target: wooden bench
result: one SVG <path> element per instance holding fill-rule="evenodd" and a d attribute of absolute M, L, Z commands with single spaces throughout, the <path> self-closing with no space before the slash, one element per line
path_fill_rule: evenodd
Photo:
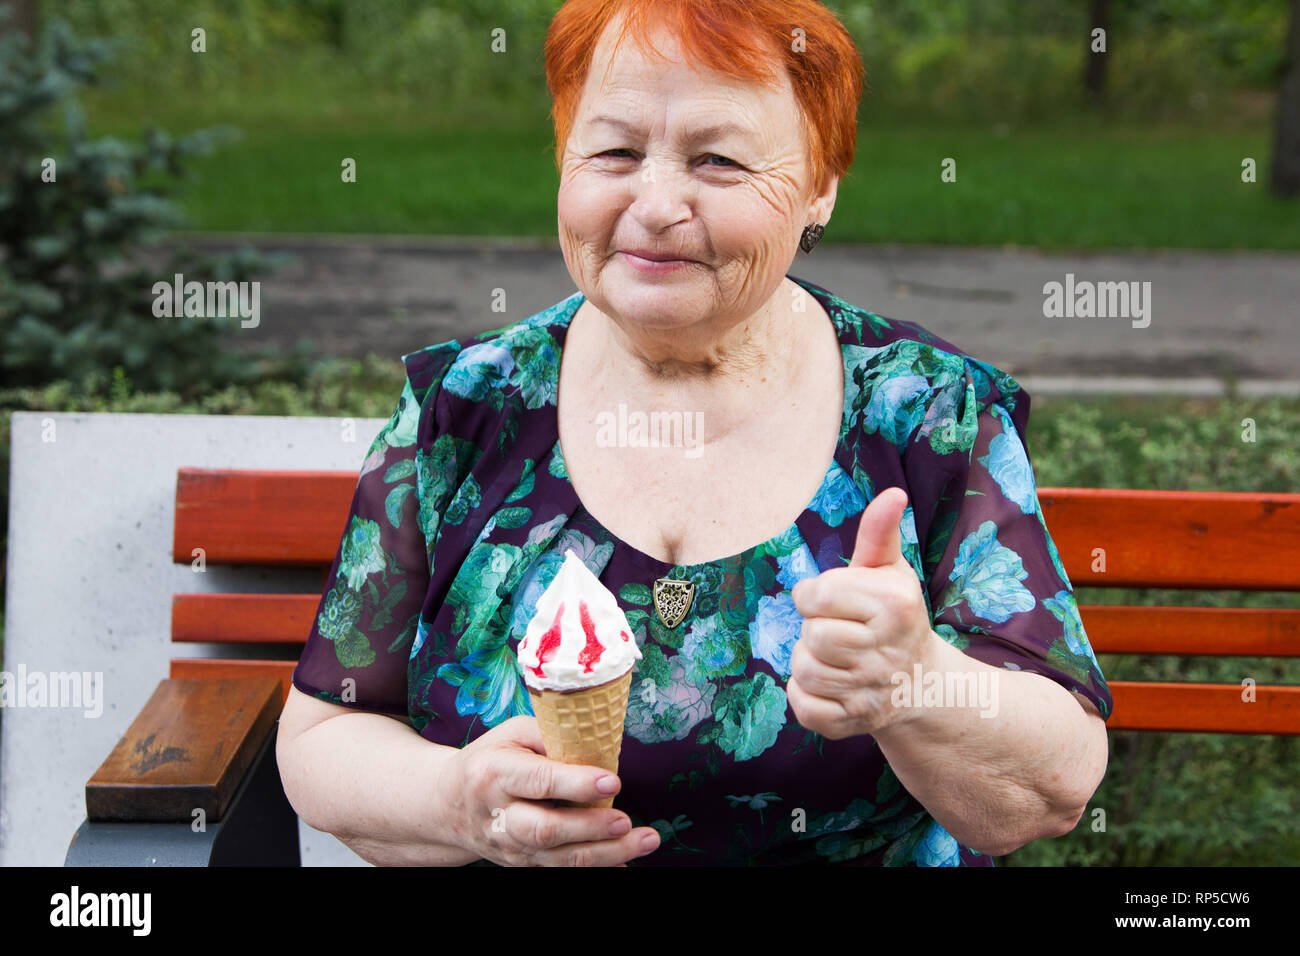
<path fill-rule="evenodd" d="M 156 844 L 164 832 L 141 827 L 179 827 L 166 840 L 193 853 L 192 818 L 197 807 L 220 826 L 236 818 L 234 809 L 255 798 L 254 822 L 233 827 L 251 846 L 252 858 L 210 839 L 210 862 L 286 862 L 297 853 L 296 821 L 282 793 L 274 758 L 274 722 L 288 694 L 295 661 L 283 659 L 171 658 L 169 672 L 143 712 L 86 787 L 88 817 L 69 851 L 69 862 L 157 862 Z M 1038 489 L 1049 528 L 1074 586 L 1300 591 L 1300 495 L 1042 488 Z M 174 594 L 173 642 L 291 647 L 295 659 L 310 629 L 350 511 L 357 475 L 347 472 L 182 469 L 177 477 L 173 561 L 188 564 L 200 554 L 208 564 L 315 567 L 321 569 L 321 588 L 306 594 Z M 1081 616 L 1095 652 L 1120 654 L 1300 656 L 1300 609 L 1142 607 L 1083 605 Z M 1258 686 L 1254 702 L 1244 702 L 1241 685 L 1112 681 L 1111 730 L 1300 734 L 1300 686 Z M 167 753 L 186 753 L 188 760 L 143 759 L 139 755 Z M 274 852 L 267 850 L 270 830 L 280 833 Z"/>

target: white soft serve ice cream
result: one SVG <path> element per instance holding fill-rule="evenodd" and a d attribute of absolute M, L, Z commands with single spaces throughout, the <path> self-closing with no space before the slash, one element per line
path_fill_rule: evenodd
<path fill-rule="evenodd" d="M 535 612 L 518 647 L 518 658 L 526 683 L 532 688 L 559 691 L 571 691 L 606 683 L 622 676 L 642 657 L 625 616 L 614 596 L 569 548 L 559 571 L 539 599 Z"/>

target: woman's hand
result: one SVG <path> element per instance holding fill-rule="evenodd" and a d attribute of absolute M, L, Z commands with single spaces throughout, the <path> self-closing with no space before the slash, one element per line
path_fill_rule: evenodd
<path fill-rule="evenodd" d="M 441 780 L 440 798 L 446 822 L 457 835 L 460 844 L 483 858 L 507 866 L 615 866 L 653 851 L 659 844 L 659 834 L 651 827 L 632 828 L 629 816 L 614 808 L 551 807 L 549 800 L 584 802 L 605 798 L 621 786 L 616 776 L 600 768 L 562 763 L 545 757 L 540 731 L 534 716 L 518 716 L 501 723 L 456 752 Z M 597 781 L 612 781 L 611 790 L 599 790 Z"/>
<path fill-rule="evenodd" d="M 897 687 L 895 675 L 902 673 L 911 681 L 915 664 L 921 664 L 923 673 L 936 669 L 935 643 L 943 640 L 932 630 L 916 573 L 902 553 L 899 524 L 907 502 L 907 493 L 897 487 L 883 490 L 863 511 L 852 558 L 848 567 L 831 569 L 797 584 L 791 595 L 803 621 L 800 637 L 792 650 L 787 695 L 799 724 L 832 740 L 870 733 L 917 715 L 915 710 L 893 706 L 891 698 Z"/>

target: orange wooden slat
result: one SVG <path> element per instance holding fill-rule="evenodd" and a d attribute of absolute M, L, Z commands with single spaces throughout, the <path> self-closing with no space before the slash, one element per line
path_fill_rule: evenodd
<path fill-rule="evenodd" d="M 170 678 L 191 678 L 202 679 L 271 676 L 281 681 L 281 707 L 287 699 L 293 671 L 297 661 L 267 661 L 206 658 L 171 658 L 169 672 Z"/>
<path fill-rule="evenodd" d="M 1107 725 L 1109 730 L 1144 730 L 1262 734 L 1300 734 L 1300 687 L 1262 685 L 1255 688 L 1256 702 L 1244 703 L 1240 686 L 1193 683 L 1154 683 L 1113 681 L 1109 685 L 1116 707 Z M 272 676 L 281 680 L 282 702 L 286 701 L 296 661 L 256 661 L 198 658 L 172 658 L 170 677 L 204 679 L 257 676 Z"/>
<path fill-rule="evenodd" d="M 1266 590 L 1300 590 L 1300 494 L 1158 491 L 1043 487 L 1038 491 L 1046 522 L 1073 585 Z M 1104 549 L 1105 571 L 1094 571 L 1095 549 Z"/>
<path fill-rule="evenodd" d="M 302 644 L 308 639 L 320 601 L 320 594 L 203 594 L 174 594 L 172 610 L 172 640 L 178 642 Z"/>
<path fill-rule="evenodd" d="M 1079 610 L 1094 651 L 1125 654 L 1242 655 L 1288 657 L 1300 657 L 1300 609 L 1248 608 L 1198 608 L 1083 605 Z M 321 599 L 318 594 L 204 594 L 173 595 L 172 640 L 177 642 L 302 644 L 309 634 Z"/>
<path fill-rule="evenodd" d="M 298 565 L 331 564 L 337 552 L 358 480 L 357 473 L 316 471 L 264 471 L 179 468 L 177 480 L 173 559 L 176 563 L 191 563 L 194 548 L 203 548 L 206 562 L 231 564 Z"/>
<path fill-rule="evenodd" d="M 1300 494 L 1164 491 L 1043 487 L 1038 490 L 1048 525 L 1073 583 L 1087 585 L 1300 590 Z M 219 563 L 330 564 L 335 556 L 358 476 L 352 472 L 282 471 L 183 468 L 178 471 L 174 555 L 178 563 L 190 562 L 193 547 L 204 547 L 207 559 Z M 1093 571 L 1095 548 L 1105 550 L 1105 571 Z M 339 515 L 337 527 L 321 515 Z"/>
<path fill-rule="evenodd" d="M 1300 590 L 1300 495 L 1051 488 L 1038 490 L 1049 528 L 1076 585 Z M 283 472 L 179 470 L 174 553 L 180 563 L 189 561 L 191 548 L 203 547 L 212 562 L 319 565 L 328 576 L 357 480 L 350 472 Z M 1138 608 L 1085 606 L 1080 613 L 1098 652 L 1298 656 L 1300 611 L 1287 609 Z M 1257 687 L 1255 703 L 1243 703 L 1237 685 L 1136 683 L 1112 682 L 1116 705 L 1110 729 L 1300 734 L 1300 687 Z M 320 595 L 176 595 L 174 602 L 174 640 L 298 643 L 306 638 Z M 209 659 L 173 659 L 172 677 L 275 676 L 286 698 L 295 662 Z M 1093 571 L 1094 548 L 1105 550 L 1105 569 Z M 338 515 L 338 526 L 321 515 Z"/>
<path fill-rule="evenodd" d="M 1080 605 L 1080 615 L 1094 651 L 1129 654 L 1242 655 L 1300 657 L 1300 609 L 1262 608 L 1201 608 Z"/>
<path fill-rule="evenodd" d="M 1255 686 L 1255 702 L 1242 702 L 1242 686 L 1228 684 L 1132 682 L 1109 682 L 1115 708 L 1107 724 L 1109 730 L 1175 731 L 1253 734 L 1300 734 L 1300 686 Z"/>
<path fill-rule="evenodd" d="M 89 821 L 142 822 L 191 822 L 194 808 L 202 808 L 212 823 L 221 820 L 283 705 L 279 697 L 279 682 L 273 678 L 246 680 L 163 680 L 112 752 L 86 784 L 85 797 Z"/>

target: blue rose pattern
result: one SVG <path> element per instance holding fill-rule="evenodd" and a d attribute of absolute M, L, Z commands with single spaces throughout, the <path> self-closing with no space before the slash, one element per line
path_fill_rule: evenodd
<path fill-rule="evenodd" d="M 996 524 L 992 521 L 986 521 L 962 541 L 957 558 L 949 577 L 953 583 L 945 593 L 943 607 L 948 608 L 963 600 L 975 615 L 997 623 L 1007 621 L 1013 614 L 1028 611 L 1035 606 L 1035 598 L 1021 582 L 1028 576 L 1019 555 L 998 541 Z"/>
<path fill-rule="evenodd" d="M 866 501 L 862 491 L 838 465 L 832 465 L 812 501 L 809 508 L 815 512 L 831 527 L 837 527 L 851 515 L 859 514 L 865 506 Z"/>
<path fill-rule="evenodd" d="M 460 397 L 477 401 L 485 398 L 491 389 L 497 388 L 509 377 L 514 368 L 514 360 L 509 350 L 499 345 L 485 343 L 469 347 L 462 351 L 447 373 L 443 383 L 445 389 Z"/>
<path fill-rule="evenodd" d="M 794 645 L 800 636 L 803 619 L 795 607 L 793 599 L 787 590 L 773 597 L 765 595 L 759 598 L 757 619 L 750 623 L 749 631 L 753 657 L 767 662 L 778 675 L 788 678 L 790 671 L 790 658 Z"/>
<path fill-rule="evenodd" d="M 1031 467 L 1019 437 L 1008 415 L 995 405 L 993 412 L 1002 421 L 1003 431 L 991 440 L 988 454 L 977 459 L 984 465 L 1007 499 L 1017 504 L 1023 514 L 1035 514 L 1037 503 L 1035 485 Z"/>

